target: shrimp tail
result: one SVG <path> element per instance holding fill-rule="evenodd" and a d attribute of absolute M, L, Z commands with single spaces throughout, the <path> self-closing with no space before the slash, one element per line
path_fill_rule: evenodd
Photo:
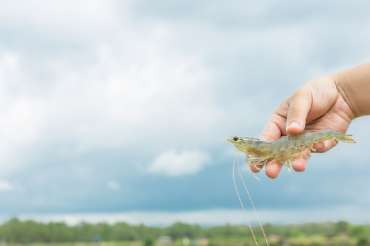
<path fill-rule="evenodd" d="M 352 135 L 344 134 L 339 134 L 336 136 L 336 140 L 347 143 L 356 143 L 356 142 L 353 137 Z"/>

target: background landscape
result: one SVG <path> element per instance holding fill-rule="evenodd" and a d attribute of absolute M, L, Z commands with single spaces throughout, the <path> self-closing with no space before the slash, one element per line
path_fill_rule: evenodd
<path fill-rule="evenodd" d="M 136 225 L 145 224 L 145 235 L 137 232 L 130 240 L 153 240 L 163 236 L 171 236 L 171 225 L 201 225 L 187 238 L 211 238 L 218 233 L 220 238 L 233 238 L 224 235 L 224 229 L 237 238 L 250 236 L 246 227 L 237 226 L 257 221 L 250 210 L 242 211 L 232 186 L 231 169 L 234 160 L 242 164 L 245 158 L 226 142 L 227 137 L 236 135 L 257 137 L 274 108 L 305 81 L 351 66 L 368 61 L 370 50 L 370 29 L 365 27 L 370 21 L 368 1 L 231 1 L 116 1 L 112 0 L 102 1 L 10 1 L 0 0 L 0 219 L 2 223 L 0 237 L 6 242 L 23 243 L 34 239 L 20 239 L 30 227 L 44 228 L 49 236 L 67 226 L 76 226 L 83 222 L 91 225 L 125 223 L 137 230 Z M 260 222 L 272 225 L 271 234 L 286 238 L 302 235 L 330 238 L 341 236 L 355 239 L 351 243 L 363 243 L 369 233 L 366 224 L 370 223 L 369 155 L 368 148 L 370 141 L 369 119 L 355 119 L 349 130 L 359 143 L 352 145 L 341 144 L 327 154 L 313 156 L 306 173 L 290 173 L 286 171 L 276 180 L 270 180 L 261 173 L 259 182 L 242 166 L 246 181 L 257 206 Z M 76 228 L 68 229 L 74 237 L 65 241 L 108 240 L 103 232 L 84 234 Z M 304 223 L 324 223 L 310 230 L 303 226 L 283 226 Z M 46 236 L 35 241 L 47 242 L 64 241 Z M 23 227 L 14 238 L 5 233 Z M 48 229 L 49 223 L 64 223 Z"/>

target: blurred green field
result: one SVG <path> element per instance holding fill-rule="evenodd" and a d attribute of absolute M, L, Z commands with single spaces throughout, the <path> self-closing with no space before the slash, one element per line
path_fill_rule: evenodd
<path fill-rule="evenodd" d="M 38 243 L 4 243 L 0 244 L 2 246 L 140 246 L 144 244 L 144 243 L 140 241 L 136 241 L 130 242 L 132 241 L 128 241 L 126 242 L 122 241 L 120 242 L 103 242 L 99 243 L 93 242 L 76 242 L 56 243 L 46 243 L 42 242 Z"/>
<path fill-rule="evenodd" d="M 101 223 L 95 224 L 83 223 L 71 226 L 64 223 L 43 223 L 32 221 L 23 221 L 16 219 L 12 219 L 0 225 L 0 246 L 230 246 L 253 246 L 254 244 L 247 226 L 243 225 L 229 225 L 209 227 L 204 227 L 197 225 L 178 223 L 164 227 L 157 227 L 141 225 L 131 225 L 123 222 L 112 224 Z M 355 225 L 342 221 L 335 223 L 312 223 L 297 225 L 264 225 L 271 246 L 370 246 L 370 225 Z M 265 245 L 259 227 L 254 228 L 260 245 Z"/>
<path fill-rule="evenodd" d="M 192 240 L 186 238 L 170 242 L 168 241 L 131 241 L 109 242 L 80 242 L 58 243 L 17 243 L 9 243 L 1 242 L 0 246 L 151 246 L 211 246 L 251 246 L 255 245 L 249 238 L 226 238 L 198 239 Z M 271 246 L 336 246 L 365 246 L 370 245 L 368 241 L 357 240 L 344 235 L 335 236 L 330 238 L 316 235 L 317 236 L 305 236 L 283 239 L 273 236 L 268 239 Z M 264 245 L 262 239 L 259 241 L 260 245 Z"/>

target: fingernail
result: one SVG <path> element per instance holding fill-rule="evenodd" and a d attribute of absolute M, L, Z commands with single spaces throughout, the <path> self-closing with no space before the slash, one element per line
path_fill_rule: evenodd
<path fill-rule="evenodd" d="M 287 128 L 296 128 L 300 129 L 301 128 L 301 124 L 297 123 L 299 122 L 294 121 L 290 123 Z"/>

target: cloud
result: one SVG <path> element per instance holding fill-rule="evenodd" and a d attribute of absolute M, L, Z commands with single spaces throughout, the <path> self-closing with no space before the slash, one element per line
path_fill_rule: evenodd
<path fill-rule="evenodd" d="M 13 190 L 14 188 L 13 184 L 6 180 L 0 180 L 0 192 L 5 192 Z"/>
<path fill-rule="evenodd" d="M 168 176 L 176 176 L 196 174 L 198 172 L 207 164 L 209 160 L 209 156 L 205 153 L 197 151 L 184 151 L 180 152 L 172 151 L 168 151 L 161 154 L 155 158 L 152 164 L 148 167 L 148 171 L 155 174 L 160 174 Z"/>
<path fill-rule="evenodd" d="M 7 31 L 10 36 L 16 32 L 22 32 L 22 35 L 35 38 L 33 32 L 40 32 L 39 40 L 29 40 L 34 44 L 46 39 L 53 40 L 62 40 L 66 41 L 70 38 L 74 44 L 76 40 L 95 40 L 99 39 L 99 34 L 95 32 L 104 33 L 108 33 L 114 31 L 117 26 L 117 16 L 114 12 L 115 5 L 114 1 L 106 1 L 92 0 L 88 6 L 82 1 L 65 1 L 61 3 L 48 4 L 44 5 L 42 1 L 37 0 L 32 2 L 20 1 L 23 3 L 15 2 L 9 3 L 0 10 L 0 21 L 1 19 L 0 29 Z M 125 14 L 126 5 L 120 4 L 120 13 Z"/>
<path fill-rule="evenodd" d="M 150 3 L 143 1 L 105 1 L 93 0 L 88 6 L 82 1 L 64 1 L 58 4 L 41 2 L 7 3 L 0 10 L 0 32 L 4 38 L 0 45 L 0 180 L 9 180 L 24 188 L 0 193 L 0 211 L 15 214 L 20 211 L 65 212 L 148 210 L 184 210 L 235 207 L 229 174 L 232 158 L 227 152 L 234 149 L 224 141 L 231 135 L 258 136 L 260 130 L 271 112 L 280 101 L 306 80 L 343 67 L 368 59 L 370 32 L 366 30 L 357 31 L 368 20 L 367 8 L 351 3 L 351 9 L 344 3 L 328 9 L 334 3 L 311 2 L 292 4 L 287 2 L 263 1 L 257 3 L 238 1 L 227 7 L 221 0 L 211 4 L 205 1 L 174 3 L 170 1 Z M 294 174 L 275 181 L 252 186 L 256 199 L 263 208 L 311 207 L 320 204 L 366 203 L 352 191 L 366 186 L 368 175 L 366 168 L 370 158 L 365 154 L 370 141 L 367 119 L 354 122 L 351 130 L 360 142 L 354 146 L 341 145 L 328 153 L 311 158 L 310 167 L 304 175 Z M 321 177 L 320 190 L 313 189 L 311 183 Z M 349 185 L 342 189 L 336 188 L 345 178 Z M 343 30 L 352 31 L 353 35 L 343 34 Z M 183 196 L 192 197 L 184 204 Z"/>
<path fill-rule="evenodd" d="M 59 48 L 54 48 L 49 54 L 29 53 L 28 47 L 0 50 L 0 74 L 3 90 L 1 111 L 3 135 L 0 145 L 8 155 L 2 155 L 2 162 L 18 170 L 20 166 L 27 166 L 31 159 L 29 155 L 15 155 L 10 153 L 29 152 L 38 155 L 38 147 L 42 150 L 55 143 L 65 143 L 55 150 L 55 157 L 63 150 L 63 155 L 74 156 L 103 148 L 139 148 L 141 142 L 153 139 L 146 144 L 154 144 L 160 136 L 164 145 L 172 142 L 175 137 L 181 137 L 182 141 L 189 142 L 191 135 L 200 133 L 219 119 L 221 114 L 214 105 L 211 86 L 207 71 L 199 60 L 176 49 L 172 42 L 173 30 L 165 25 L 154 28 L 142 27 L 131 24 L 123 23 L 113 40 L 108 39 L 79 51 L 76 57 L 76 49 L 66 49 L 63 54 L 55 53 Z M 51 6 L 45 6 L 41 11 L 45 11 L 48 15 L 25 16 L 30 31 L 43 33 L 42 37 L 54 37 L 50 30 L 38 29 L 42 23 L 48 23 L 58 30 L 59 25 L 69 25 L 70 17 L 64 19 L 63 15 L 58 16 L 59 10 Z M 90 13 L 74 12 L 69 3 L 61 8 L 71 10 L 72 17 L 80 18 L 80 14 L 90 20 L 90 15 L 100 17 L 106 15 L 105 11 L 115 17 L 114 10 L 109 4 L 104 6 L 104 11 L 95 12 L 100 6 Z M 38 18 L 50 18 L 56 10 L 58 17 L 58 22 Z M 145 155 L 158 151 L 161 146 L 158 149 L 147 147 Z M 91 24 L 91 29 L 82 28 L 85 34 L 97 31 Z M 68 44 L 68 40 L 60 39 L 60 43 Z M 91 41 L 79 40 L 83 45 Z M 7 18 L 13 21 L 13 16 L 9 14 Z M 109 27 L 110 23 L 104 23 L 100 24 Z M 199 138 L 198 144 L 206 141 Z M 194 117 L 202 120 L 193 122 Z M 166 137 L 161 133 L 166 129 Z M 14 161 L 21 165 L 12 165 Z M 75 28 L 65 28 L 71 31 Z M 40 65 L 35 66 L 35 60 Z"/>

